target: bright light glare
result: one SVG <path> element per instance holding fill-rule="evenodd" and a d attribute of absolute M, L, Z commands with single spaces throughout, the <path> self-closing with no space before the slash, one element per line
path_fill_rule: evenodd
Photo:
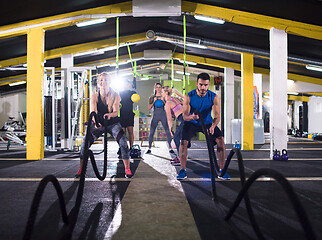
<path fill-rule="evenodd" d="M 184 75 L 189 75 L 191 74 L 186 72 L 185 74 L 183 71 L 176 71 L 177 74 L 183 75 L 186 74 Z"/>
<path fill-rule="evenodd" d="M 226 22 L 222 19 L 216 18 L 200 15 L 194 15 L 195 19 L 209 22 L 220 24 L 224 24 Z"/>
<path fill-rule="evenodd" d="M 124 90 L 125 84 L 125 82 L 123 78 L 121 77 L 123 76 L 117 75 L 112 75 L 111 78 L 111 82 L 110 86 L 114 91 L 119 92 L 123 90 Z"/>
<path fill-rule="evenodd" d="M 287 83 L 287 85 L 290 86 L 294 83 L 294 80 L 289 80 L 288 78 Z"/>
<path fill-rule="evenodd" d="M 95 18 L 97 19 L 93 19 L 80 22 L 76 23 L 77 28 L 78 27 L 82 27 L 92 25 L 106 22 L 107 19 L 105 18 Z"/>
<path fill-rule="evenodd" d="M 191 47 L 203 49 L 207 49 L 207 46 L 202 45 L 197 43 L 186 43 L 186 46 Z"/>

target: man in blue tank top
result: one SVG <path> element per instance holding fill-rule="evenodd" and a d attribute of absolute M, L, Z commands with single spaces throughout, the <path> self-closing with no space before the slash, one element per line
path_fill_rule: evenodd
<path fill-rule="evenodd" d="M 203 132 L 201 123 L 198 115 L 194 113 L 196 110 L 200 112 L 205 122 L 208 133 L 209 132 L 211 140 L 215 141 L 217 144 L 217 153 L 219 161 L 220 169 L 224 168 L 225 160 L 225 147 L 223 135 L 221 131 L 217 126 L 220 120 L 220 108 L 219 99 L 217 95 L 212 91 L 208 90 L 209 86 L 210 78 L 207 73 L 200 73 L 197 78 L 197 89 L 193 90 L 184 96 L 183 107 L 183 117 L 185 121 L 183 126 L 182 137 L 180 148 L 180 156 L 181 168 L 177 177 L 178 181 L 187 178 L 186 168 L 187 154 L 187 149 L 188 143 L 194 135 L 198 132 Z M 230 176 L 226 173 L 221 179 L 230 180 Z M 213 119 L 210 112 L 213 112 L 214 117 Z"/>

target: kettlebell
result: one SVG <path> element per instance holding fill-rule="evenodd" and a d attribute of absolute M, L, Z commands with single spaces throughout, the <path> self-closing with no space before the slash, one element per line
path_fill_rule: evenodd
<path fill-rule="evenodd" d="M 287 150 L 285 149 L 282 150 L 281 160 L 286 161 L 288 160 L 288 157 Z"/>
<path fill-rule="evenodd" d="M 273 160 L 278 160 L 276 161 L 280 160 L 280 151 L 279 151 L 276 149 L 275 149 L 273 157 Z"/>
<path fill-rule="evenodd" d="M 234 148 L 236 148 L 240 150 L 241 148 L 241 146 L 237 140 L 236 139 L 234 146 Z"/>

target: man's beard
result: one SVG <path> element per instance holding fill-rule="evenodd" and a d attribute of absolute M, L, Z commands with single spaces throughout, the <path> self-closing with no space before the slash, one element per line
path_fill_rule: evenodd
<path fill-rule="evenodd" d="M 207 90 L 201 90 L 203 89 L 199 90 L 201 89 L 197 89 L 200 94 L 202 95 L 206 94 Z"/>

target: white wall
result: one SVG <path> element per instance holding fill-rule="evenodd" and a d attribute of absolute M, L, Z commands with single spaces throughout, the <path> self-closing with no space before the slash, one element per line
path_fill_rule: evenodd
<path fill-rule="evenodd" d="M 311 96 L 309 101 L 308 104 L 308 132 L 311 133 L 322 133 L 322 97 Z"/>
<path fill-rule="evenodd" d="M 13 94 L 10 94 L 3 96 L 0 97 L 0 128 L 2 128 L 2 127 L 7 120 L 8 122 L 9 117 L 15 117 L 17 121 L 18 120 L 21 121 L 20 117 L 18 112 L 26 112 L 26 93 L 17 93 Z"/>

